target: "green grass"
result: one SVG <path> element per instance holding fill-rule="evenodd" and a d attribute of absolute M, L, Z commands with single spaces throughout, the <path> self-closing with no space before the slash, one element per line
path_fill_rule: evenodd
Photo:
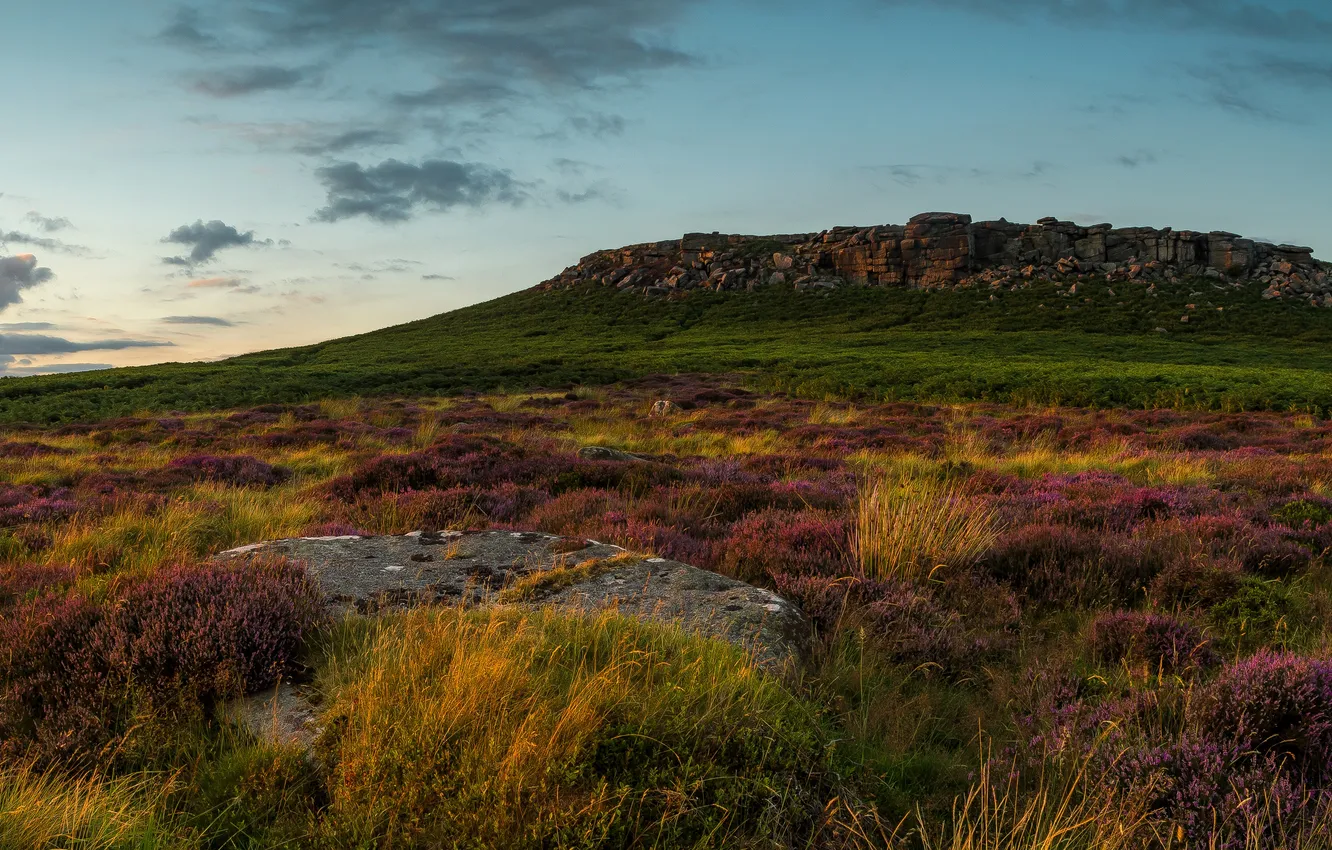
<path fill-rule="evenodd" d="M 1078 296 L 1061 295 L 1051 282 L 989 300 L 989 291 L 927 293 L 896 289 L 845 289 L 825 296 L 776 286 L 756 293 L 697 293 L 672 304 L 598 289 L 543 293 L 525 291 L 421 321 L 312 346 L 256 353 L 213 364 L 173 364 L 0 381 L 0 421 L 89 421 L 151 410 L 193 411 L 359 395 L 412 395 L 609 383 L 653 373 L 733 373 L 762 388 L 792 391 L 801 395 L 944 401 L 974 400 L 1107 407 L 1301 410 L 1324 416 L 1332 405 L 1332 311 L 1260 300 L 1257 287 L 1236 290 L 1200 281 L 1165 288 L 1151 297 L 1140 284 L 1117 284 L 1113 297 L 1104 283 L 1080 284 Z"/>

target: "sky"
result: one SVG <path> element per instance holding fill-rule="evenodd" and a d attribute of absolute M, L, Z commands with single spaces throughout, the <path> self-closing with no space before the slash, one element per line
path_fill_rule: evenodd
<path fill-rule="evenodd" d="M 0 128 L 0 375 L 17 376 L 116 365 L 203 360 L 345 336 L 433 315 L 532 286 L 595 250 L 707 231 L 761 234 L 812 232 L 839 225 L 899 223 L 924 210 L 1030 222 L 1050 214 L 1066 220 L 1238 232 L 1254 238 L 1312 246 L 1319 257 L 1332 258 L 1332 8 L 1328 0 L 820 0 L 230 0 L 210 3 L 5 0 L 0 76 L 10 82 L 8 117 Z"/>

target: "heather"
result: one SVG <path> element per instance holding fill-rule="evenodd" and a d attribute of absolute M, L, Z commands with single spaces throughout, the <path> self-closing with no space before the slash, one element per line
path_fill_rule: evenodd
<path fill-rule="evenodd" d="M 596 388 L 570 384 L 539 392 L 278 404 L 13 430 L 0 454 L 0 765 L 21 786 L 86 806 L 68 828 L 170 833 L 169 846 L 446 846 L 481 833 L 480 846 L 1004 846 L 1067 829 L 1069 847 L 1312 847 L 1332 805 L 1329 551 L 1332 547 L 1332 425 L 1308 413 L 1106 409 L 808 399 L 739 380 L 660 374 Z M 301 565 L 276 562 L 251 572 L 209 560 L 224 548 L 299 535 L 390 534 L 448 528 L 534 529 L 681 560 L 772 589 L 799 604 L 814 630 L 805 667 L 782 678 L 762 671 L 743 655 L 683 634 L 611 618 L 428 610 L 367 624 L 327 620 Z M 255 740 L 226 717 L 226 702 L 281 681 L 306 681 L 319 692 L 326 722 L 312 761 Z M 2 829 L 64 830 L 0 810 Z M 592 445 L 630 453 L 612 458 L 579 451 Z M 649 415 L 659 398 L 680 408 L 667 416 Z"/>

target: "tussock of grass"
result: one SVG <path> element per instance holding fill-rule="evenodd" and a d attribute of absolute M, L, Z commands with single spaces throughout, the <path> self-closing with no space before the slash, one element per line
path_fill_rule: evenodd
<path fill-rule="evenodd" d="M 992 510 L 973 503 L 960 493 L 956 486 L 937 478 L 919 475 L 886 474 L 875 477 L 863 486 L 857 510 L 852 547 L 862 574 L 874 578 L 919 578 L 940 565 L 964 565 L 973 561 L 997 540 L 997 521 Z"/>
<path fill-rule="evenodd" d="M 102 781 L 97 776 L 72 779 L 37 771 L 22 764 L 0 770 L 0 848 L 96 848 L 100 850 L 148 850 L 165 847 L 186 848 L 194 845 L 176 833 L 158 812 L 163 790 L 159 781 L 149 778 Z"/>
<path fill-rule="evenodd" d="M 220 484 L 202 483 L 190 487 L 188 491 L 157 509 L 137 502 L 108 516 L 78 517 L 56 529 L 52 546 L 46 557 L 49 563 L 70 563 L 101 569 L 146 571 L 166 563 L 194 560 L 224 549 L 256 541 L 295 536 L 312 523 L 319 509 L 319 504 L 285 489 L 261 490 L 229 487 Z"/>
<path fill-rule="evenodd" d="M 721 847 L 804 843 L 830 824 L 824 807 L 842 811 L 831 781 L 828 743 L 813 712 L 775 680 L 760 673 L 743 653 L 731 647 L 608 614 L 583 618 L 508 610 L 469 614 L 454 610 L 415 612 L 371 640 L 365 652 L 331 668 L 329 729 L 319 747 L 328 767 L 331 802 L 323 828 L 350 846 L 375 839 L 380 846 L 586 846 Z"/>

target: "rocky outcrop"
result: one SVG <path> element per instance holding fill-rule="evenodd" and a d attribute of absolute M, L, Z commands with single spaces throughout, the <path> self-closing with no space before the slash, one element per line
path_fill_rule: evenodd
<path fill-rule="evenodd" d="M 983 287 L 1017 289 L 1041 279 L 1169 282 L 1193 278 L 1210 278 L 1237 286 L 1262 285 L 1264 297 L 1301 299 L 1318 306 L 1332 306 L 1332 265 L 1314 260 L 1311 248 L 1263 243 L 1220 230 L 1208 233 L 1142 227 L 1115 228 L 1107 223 L 1086 227 L 1048 217 L 1031 226 L 1001 220 L 974 222 L 969 215 L 926 212 L 902 226 L 840 227 L 818 233 L 759 237 L 721 234 L 687 234 L 681 239 L 596 252 L 537 288 L 552 289 L 594 284 L 651 296 L 682 297 L 693 291 L 749 290 L 768 285 L 788 285 L 807 290 L 832 289 L 842 286 L 895 286 L 928 289 Z"/>
<path fill-rule="evenodd" d="M 688 631 L 748 648 L 760 664 L 775 671 L 795 663 L 808 637 L 808 627 L 797 607 L 773 593 L 708 571 L 662 558 L 634 555 L 615 545 L 533 532 L 479 531 L 471 532 L 410 533 L 404 536 L 295 538 L 248 545 L 219 554 L 222 560 L 286 557 L 304 564 L 332 607 L 364 615 L 427 604 L 550 606 L 583 613 L 611 607 L 628 616 L 676 624 Z"/>

